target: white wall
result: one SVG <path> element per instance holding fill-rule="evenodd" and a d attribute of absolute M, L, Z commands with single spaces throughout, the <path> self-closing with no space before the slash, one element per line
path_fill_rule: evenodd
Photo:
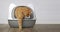
<path fill-rule="evenodd" d="M 15 0 L 17 1 L 13 0 L 0 0 L 0 24 L 7 24 L 8 22 L 8 18 L 7 20 L 8 16 L 8 10 L 9 12 L 8 8 L 9 10 L 9 5 L 12 3 L 18 4 L 23 3 L 32 3 L 34 6 L 36 14 L 36 18 L 37 18 L 36 24 L 60 24 L 60 0 Z"/>

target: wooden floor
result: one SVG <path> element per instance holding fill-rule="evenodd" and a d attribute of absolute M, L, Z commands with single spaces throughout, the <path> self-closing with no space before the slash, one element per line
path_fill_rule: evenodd
<path fill-rule="evenodd" d="M 21 32 L 60 32 L 60 24 L 37 24 L 32 28 L 23 28 L 23 31 Z M 10 28 L 9 25 L 5 24 L 0 24 L 0 32 L 18 32 L 18 28 Z"/>

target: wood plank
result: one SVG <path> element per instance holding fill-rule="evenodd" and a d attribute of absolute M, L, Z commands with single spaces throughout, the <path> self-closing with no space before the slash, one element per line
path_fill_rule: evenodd
<path fill-rule="evenodd" d="M 15 32 L 15 28 L 10 28 L 9 32 Z"/>
<path fill-rule="evenodd" d="M 55 25 L 51 24 L 52 25 L 48 24 L 49 25 L 45 24 L 38 24 L 36 25 L 32 28 L 23 28 L 23 31 L 21 32 L 60 32 L 60 24 L 53 24 Z M 2 25 L 0 23 L 0 32 L 19 32 L 18 29 L 19 28 L 10 28 L 9 25 L 4 25 L 6 24 Z"/>
<path fill-rule="evenodd" d="M 9 31 L 9 27 L 6 23 L 5 25 L 1 24 L 0 25 L 0 32 L 8 32 Z"/>
<path fill-rule="evenodd" d="M 33 30 L 33 28 L 23 28 L 22 32 L 35 32 L 37 31 Z M 10 28 L 9 32 L 19 32 L 18 29 L 19 28 Z"/>

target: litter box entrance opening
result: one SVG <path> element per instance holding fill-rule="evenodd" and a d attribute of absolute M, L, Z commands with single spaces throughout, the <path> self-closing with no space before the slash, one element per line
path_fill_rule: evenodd
<path fill-rule="evenodd" d="M 14 13 L 14 18 L 18 18 L 15 16 L 15 14 L 16 9 L 20 8 L 19 9 L 23 8 L 26 9 L 26 8 L 31 11 L 32 11 L 33 10 L 29 7 L 25 6 L 17 6 L 16 8 L 15 6 Z M 31 12 L 31 13 L 32 13 L 33 12 Z M 30 17 L 30 16 L 29 15 L 29 17 Z"/>

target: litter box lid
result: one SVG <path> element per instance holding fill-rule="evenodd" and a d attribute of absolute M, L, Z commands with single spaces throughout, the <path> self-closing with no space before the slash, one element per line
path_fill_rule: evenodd
<path fill-rule="evenodd" d="M 10 3 L 8 15 L 8 19 L 14 19 L 14 17 L 12 17 L 13 13 L 11 13 L 15 11 L 13 9 L 18 6 L 26 6 L 32 9 L 33 12 L 34 10 L 34 8 L 32 4 L 30 3 L 21 4 L 23 3 L 19 4 L 21 5 L 16 5 L 12 3 L 11 5 Z"/>

